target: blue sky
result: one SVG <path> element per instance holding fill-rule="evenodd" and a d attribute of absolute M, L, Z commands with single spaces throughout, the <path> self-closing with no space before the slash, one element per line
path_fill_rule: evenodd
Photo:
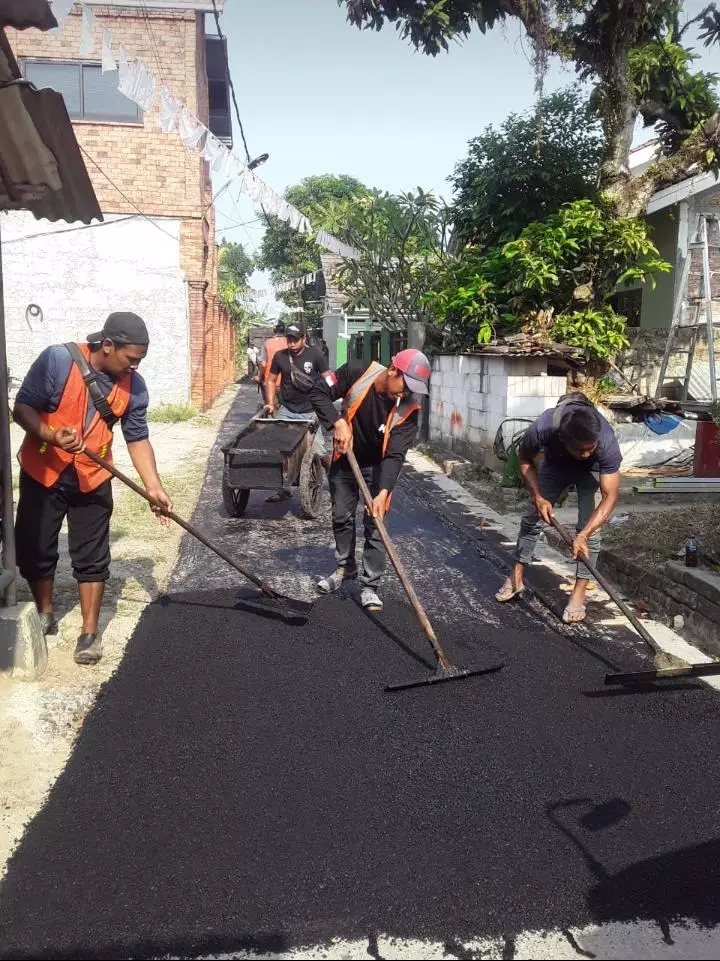
<path fill-rule="evenodd" d="M 529 47 L 516 20 L 483 36 L 479 31 L 434 59 L 415 52 L 389 27 L 378 33 L 358 30 L 346 23 L 344 10 L 333 0 L 227 0 L 221 22 L 228 41 L 230 67 L 251 155 L 268 152 L 271 158 L 257 172 L 278 191 L 311 174 L 350 173 L 371 186 L 394 191 L 422 186 L 450 199 L 451 193 L 447 179 L 456 161 L 464 156 L 467 142 L 489 124 L 498 124 L 510 113 L 533 105 L 533 72 L 528 60 Z M 252 247 L 261 242 L 262 224 L 232 225 L 256 219 L 253 206 L 247 197 L 225 196 L 218 201 L 218 234 Z M 545 84 L 548 90 L 573 82 L 573 71 L 553 62 Z M 720 56 L 715 48 L 712 56 L 704 55 L 703 67 L 720 69 Z M 244 155 L 239 132 L 235 130 L 235 152 Z M 701 7 L 701 0 L 693 0 L 685 8 L 691 12 Z"/>

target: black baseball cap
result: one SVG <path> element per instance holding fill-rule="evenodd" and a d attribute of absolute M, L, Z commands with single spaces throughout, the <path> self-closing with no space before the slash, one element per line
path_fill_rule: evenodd
<path fill-rule="evenodd" d="M 91 344 L 101 343 L 104 339 L 109 339 L 118 344 L 149 345 L 149 334 L 144 321 L 137 314 L 130 312 L 115 312 L 109 315 L 101 331 L 88 335 L 87 342 Z"/>
<path fill-rule="evenodd" d="M 287 337 L 299 339 L 306 335 L 306 327 L 304 322 L 300 321 L 293 321 L 291 324 L 287 325 L 285 331 Z"/>

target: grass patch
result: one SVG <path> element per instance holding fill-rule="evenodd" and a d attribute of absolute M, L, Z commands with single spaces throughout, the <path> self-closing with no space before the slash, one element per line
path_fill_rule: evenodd
<path fill-rule="evenodd" d="M 147 416 L 148 422 L 159 423 L 177 423 L 189 421 L 196 416 L 196 409 L 190 404 L 163 404 L 148 410 Z"/>
<path fill-rule="evenodd" d="M 603 529 L 603 546 L 639 561 L 643 559 L 656 563 L 668 560 L 681 559 L 689 534 L 695 534 L 699 544 L 701 562 L 715 564 L 720 556 L 720 529 L 717 502 L 696 503 L 691 506 L 678 505 L 664 511 L 631 515 L 624 524 L 610 525 Z"/>
<path fill-rule="evenodd" d="M 166 532 L 152 512 L 148 503 L 138 495 L 115 482 L 114 489 L 116 497 L 111 524 L 111 531 L 114 539 L 118 541 L 124 538 L 139 539 L 149 543 L 166 539 Z M 181 516 L 188 514 L 193 507 L 195 494 L 199 489 L 205 470 L 205 460 L 198 464 L 190 460 L 178 474 L 163 476 L 163 483 L 173 502 L 174 510 Z M 139 478 L 133 474 L 133 478 L 141 485 Z"/>

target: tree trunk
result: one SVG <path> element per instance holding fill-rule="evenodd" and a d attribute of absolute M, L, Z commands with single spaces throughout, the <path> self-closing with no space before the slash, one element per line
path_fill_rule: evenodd
<path fill-rule="evenodd" d="M 605 147 L 600 173 L 600 196 L 610 204 L 616 216 L 623 217 L 632 215 L 629 210 L 632 194 L 629 158 L 638 111 L 633 94 L 631 82 L 628 47 L 618 47 L 602 78 L 603 96 L 602 120 L 605 139 Z"/>

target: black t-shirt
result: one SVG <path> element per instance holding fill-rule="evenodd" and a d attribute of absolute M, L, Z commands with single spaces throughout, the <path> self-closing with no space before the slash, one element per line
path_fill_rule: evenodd
<path fill-rule="evenodd" d="M 288 349 L 278 351 L 274 354 L 271 369 L 271 375 L 281 374 L 280 403 L 294 413 L 310 413 L 314 410 L 310 395 L 313 385 L 327 368 L 321 353 L 315 348 L 306 346 L 299 355 L 292 355 Z M 301 376 L 296 378 L 294 385 L 291 369 L 291 364 Z"/>
<path fill-rule="evenodd" d="M 360 466 L 372 466 L 381 463 L 380 478 L 380 488 L 392 491 L 408 451 L 415 440 L 419 420 L 417 411 L 413 412 L 404 422 L 392 430 L 386 453 L 383 459 L 383 447 L 385 426 L 395 402 L 384 398 L 371 386 L 353 419 L 353 450 Z M 328 429 L 341 417 L 332 402 L 344 397 L 347 392 L 369 367 L 368 361 L 349 361 L 336 371 L 334 385 L 328 386 L 321 379 L 312 393 L 313 402 L 322 425 Z"/>

